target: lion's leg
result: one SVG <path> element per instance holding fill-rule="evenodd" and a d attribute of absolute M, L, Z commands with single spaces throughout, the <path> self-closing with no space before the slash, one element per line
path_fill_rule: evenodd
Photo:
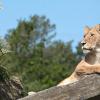
<path fill-rule="evenodd" d="M 76 74 L 80 75 L 89 74 L 96 73 L 100 73 L 100 64 L 95 64 L 93 65 L 89 64 L 83 60 L 77 65 L 77 66 L 75 70 Z"/>
<path fill-rule="evenodd" d="M 96 64 L 94 65 L 86 65 L 79 67 L 81 68 L 76 69 L 76 72 L 78 75 L 87 74 L 100 73 L 100 65 L 98 64 L 99 65 Z"/>
<path fill-rule="evenodd" d="M 60 86 L 65 85 L 78 81 L 80 77 L 80 76 L 88 74 L 96 73 L 100 73 L 100 64 L 91 65 L 87 63 L 83 60 L 77 65 L 77 66 L 75 70 L 71 76 L 65 79 L 56 86 Z"/>
<path fill-rule="evenodd" d="M 93 67 L 94 67 L 94 72 L 96 73 L 100 73 L 100 64 L 96 65 L 98 64 L 90 66 Z"/>
<path fill-rule="evenodd" d="M 78 74 L 76 72 L 76 70 L 75 70 L 70 77 L 67 78 L 60 82 L 57 86 L 61 86 L 69 84 L 79 80 Z M 76 67 L 77 68 L 75 69 L 80 69 L 80 65 L 85 61 L 81 61 Z M 78 71 L 79 71 L 80 70 L 78 70 Z"/>
<path fill-rule="evenodd" d="M 78 78 L 76 74 L 77 73 L 71 73 L 73 74 L 69 77 L 65 79 L 56 86 L 61 86 L 65 85 L 76 82 L 77 80 L 78 82 Z"/>

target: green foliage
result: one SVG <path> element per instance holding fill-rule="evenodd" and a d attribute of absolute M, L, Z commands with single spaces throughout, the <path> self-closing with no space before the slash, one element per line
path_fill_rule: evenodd
<path fill-rule="evenodd" d="M 9 75 L 7 71 L 4 67 L 0 66 L 0 82 L 4 82 L 9 79 Z"/>
<path fill-rule="evenodd" d="M 5 70 L 5 65 L 3 68 L 3 65 L 6 61 L 6 55 L 9 51 L 10 52 L 8 43 L 3 39 L 0 38 L 0 82 L 4 82 L 9 79 L 9 75 L 6 69 Z"/>
<path fill-rule="evenodd" d="M 59 40 L 55 41 L 51 40 L 54 38 L 56 32 L 55 31 L 55 26 L 53 23 L 52 25 L 49 19 L 48 19 L 44 16 L 40 16 L 34 15 L 36 16 L 32 16 L 29 20 L 19 20 L 19 22 L 16 28 L 9 31 L 9 34 L 6 35 L 6 38 L 5 38 L 10 45 L 12 53 L 9 55 L 7 55 L 7 60 L 6 65 L 11 75 L 14 74 L 14 75 L 18 75 L 22 80 L 24 87 L 26 90 L 27 91 L 39 91 L 48 88 L 57 84 L 62 80 L 70 75 L 75 68 L 75 67 L 77 63 L 81 57 L 81 50 L 79 45 L 77 48 L 77 52 L 73 52 L 72 47 L 72 41 L 65 43 Z"/>

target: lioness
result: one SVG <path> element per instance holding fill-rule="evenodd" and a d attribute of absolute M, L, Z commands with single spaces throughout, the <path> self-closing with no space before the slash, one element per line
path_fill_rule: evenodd
<path fill-rule="evenodd" d="M 66 85 L 77 81 L 79 80 L 81 75 L 85 74 L 100 73 L 100 25 L 96 25 L 96 26 L 92 28 L 86 27 L 84 30 L 84 37 L 81 43 L 82 44 L 82 48 L 83 52 L 85 55 L 84 59 L 77 65 L 75 70 L 70 77 L 67 78 L 58 84 L 58 86 Z"/>

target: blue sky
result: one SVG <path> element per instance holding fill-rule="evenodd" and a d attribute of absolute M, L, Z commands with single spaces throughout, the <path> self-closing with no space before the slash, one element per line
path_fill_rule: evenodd
<path fill-rule="evenodd" d="M 17 24 L 19 19 L 27 19 L 32 15 L 36 14 L 42 16 L 40 15 L 44 15 L 51 20 L 51 22 L 56 24 L 56 30 L 57 34 L 56 39 L 60 39 L 64 41 L 74 40 L 73 46 L 75 47 L 77 44 L 82 38 L 83 34 L 83 30 L 86 25 L 91 26 L 93 26 L 100 23 L 100 0 L 0 0 L 4 8 L 3 10 L 0 10 L 0 36 L 4 37 L 8 30 L 12 28 L 16 27 Z"/>

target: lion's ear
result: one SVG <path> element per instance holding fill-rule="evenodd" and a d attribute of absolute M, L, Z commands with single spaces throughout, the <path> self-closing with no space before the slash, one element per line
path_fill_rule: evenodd
<path fill-rule="evenodd" d="M 87 34 L 90 30 L 90 29 L 87 25 L 84 29 L 84 33 Z"/>
<path fill-rule="evenodd" d="M 100 24 L 97 24 L 95 27 L 97 31 L 100 31 Z"/>

